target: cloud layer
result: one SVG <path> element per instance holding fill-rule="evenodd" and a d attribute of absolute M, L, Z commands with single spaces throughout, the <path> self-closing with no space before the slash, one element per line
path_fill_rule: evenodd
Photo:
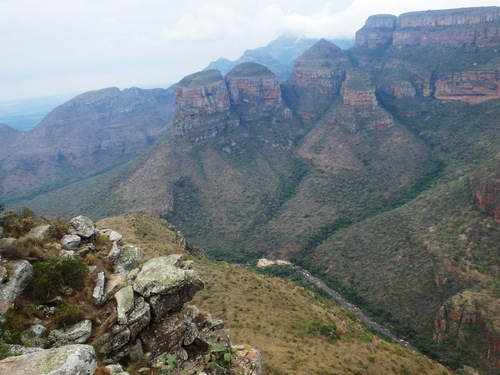
<path fill-rule="evenodd" d="M 352 38 L 369 15 L 383 13 L 400 14 L 407 11 L 493 5 L 499 0 L 418 0 L 281 0 L 274 1 L 262 0 L 245 1 L 225 0 L 186 0 L 179 2 L 155 0 L 0 0 L 0 13 L 3 17 L 0 32 L 0 100 L 80 92 L 109 86 L 128 87 L 133 86 L 146 87 L 166 85 L 180 80 L 183 76 L 201 69 L 211 61 L 221 57 L 236 59 L 247 49 L 264 45 L 286 32 L 309 37 Z"/>

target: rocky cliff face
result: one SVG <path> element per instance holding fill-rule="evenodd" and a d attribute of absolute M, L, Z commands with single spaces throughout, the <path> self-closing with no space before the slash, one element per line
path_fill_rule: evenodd
<path fill-rule="evenodd" d="M 296 59 L 294 67 L 288 83 L 296 93 L 296 98 L 298 110 L 300 115 L 305 118 L 310 118 L 315 116 L 327 108 L 331 103 L 334 97 L 338 96 L 347 71 L 352 65 L 345 52 L 333 44 L 323 39 L 307 50 L 303 55 Z"/>
<path fill-rule="evenodd" d="M 456 47 L 492 47 L 500 44 L 500 7 L 482 7 L 480 8 L 467 8 L 406 13 L 397 17 L 386 15 L 379 15 L 370 17 L 363 28 L 356 35 L 356 47 L 375 49 L 381 45 L 406 46 L 424 46 L 441 47 L 445 46 Z"/>
<path fill-rule="evenodd" d="M 444 46 L 461 47 L 465 46 L 486 47 L 497 46 L 500 42 L 500 7 L 482 7 L 480 8 L 467 8 L 420 12 L 413 12 L 400 15 L 396 22 L 396 28 L 393 35 L 393 46 Z"/>
<path fill-rule="evenodd" d="M 371 85 L 368 75 L 361 70 L 354 69 L 347 72 L 346 78 L 341 89 L 341 93 L 344 104 L 359 108 L 375 107 L 378 103 L 375 94 L 375 87 Z"/>
<path fill-rule="evenodd" d="M 85 306 L 86 311 L 93 309 L 100 311 L 100 318 L 88 317 L 73 324 L 62 325 L 56 322 L 58 308 L 64 309 L 67 295 L 75 295 L 74 290 L 51 299 L 41 295 L 37 308 L 39 319 L 23 333 L 23 342 L 29 348 L 10 346 L 12 353 L 29 353 L 17 358 L 10 358 L 0 361 L 0 372 L 14 375 L 27 373 L 26 368 L 35 368 L 30 374 L 48 373 L 67 374 L 92 374 L 97 368 L 96 357 L 107 363 L 142 361 L 168 355 L 175 356 L 177 363 L 175 370 L 204 366 L 200 363 L 213 362 L 215 358 L 204 357 L 211 346 L 218 345 L 229 353 L 237 352 L 232 347 L 229 330 L 225 329 L 221 320 L 214 320 L 209 313 L 185 304 L 192 299 L 196 292 L 204 288 L 204 284 L 191 267 L 194 261 L 186 261 L 180 253 L 151 259 L 143 264 L 141 260 L 141 249 L 132 245 L 125 246 L 122 235 L 110 229 L 98 230 L 88 217 L 78 216 L 69 221 L 69 233 L 60 238 L 51 238 L 49 224 L 34 228 L 27 236 L 37 234 L 37 240 L 59 249 L 59 263 L 65 259 L 85 257 L 90 275 L 86 277 L 87 288 L 93 287 L 91 300 L 79 301 L 79 306 Z M 2 306 L 8 301 L 8 307 L 14 307 L 22 297 L 32 273 L 31 264 L 26 260 L 11 260 L 5 264 L 12 270 L 12 276 L 8 278 L 6 269 L 0 264 L 0 291 Z M 238 353 L 245 360 L 233 361 L 226 372 L 230 374 L 261 374 L 260 353 L 245 345 Z M 11 238 L 12 242 L 0 241 L 0 250 L 3 258 L 15 246 L 22 248 L 25 244 L 24 240 Z M 51 356 L 59 356 L 46 372 L 41 370 L 43 366 L 47 367 Z M 100 249 L 97 244 L 99 235 L 101 244 L 106 236 L 109 246 Z M 58 358 L 69 357 L 76 351 L 75 357 L 69 362 Z M 108 259 L 107 267 L 96 258 Z M 41 349 L 41 345 L 54 348 L 47 351 Z M 5 308 L 0 313 L 0 318 L 4 318 Z M 72 353 L 64 356 L 60 351 Z M 57 244 L 51 243 L 54 239 L 59 240 Z M 55 289 L 49 293 L 54 297 Z M 177 242 L 178 234 L 172 239 Z M 86 343 L 93 345 L 76 345 Z"/>
<path fill-rule="evenodd" d="M 498 317 L 498 305 L 499 301 L 492 298 L 488 287 L 484 287 L 482 291 L 478 289 L 475 291 L 469 290 L 458 294 L 449 299 L 440 309 L 438 314 L 435 319 L 435 324 L 434 339 L 439 342 L 444 343 L 455 341 L 457 350 L 463 350 L 464 355 L 470 357 L 482 357 L 484 361 L 489 362 L 492 366 L 491 372 L 500 367 L 500 335 Z M 467 345 L 470 348 L 464 350 Z"/>
<path fill-rule="evenodd" d="M 172 131 L 175 137 L 180 138 L 188 138 L 198 141 L 214 137 L 219 132 L 227 127 L 237 126 L 239 122 L 237 118 L 230 113 L 230 103 L 228 91 L 221 73 L 216 70 L 207 70 L 190 75 L 182 79 L 175 87 L 175 100 L 179 110 L 176 117 Z"/>
<path fill-rule="evenodd" d="M 280 87 L 274 74 L 264 66 L 254 63 L 244 63 L 233 68 L 224 79 L 218 70 L 206 70 L 186 77 L 175 87 L 175 99 L 179 109 L 173 130 L 174 137 L 186 138 L 198 141 L 214 137 L 222 130 L 228 127 L 233 127 L 238 125 L 240 121 L 249 121 L 259 119 L 271 110 L 279 108 L 282 100 Z"/>
<path fill-rule="evenodd" d="M 396 16 L 392 15 L 373 15 L 368 18 L 364 26 L 356 32 L 355 39 L 355 47 L 360 48 L 365 48 L 374 49 L 382 46 L 391 44 L 396 23 Z"/>
<path fill-rule="evenodd" d="M 231 103 L 242 117 L 242 120 L 252 120 L 262 116 L 263 113 L 279 107 L 282 101 L 281 90 L 275 75 L 265 67 L 261 65 L 253 63 L 244 63 L 235 67 L 226 75 L 225 80 L 229 93 Z"/>
<path fill-rule="evenodd" d="M 495 159 L 486 167 L 477 173 L 475 175 L 471 180 L 470 184 L 476 205 L 480 209 L 493 216 L 496 222 L 500 222 L 500 154 L 498 154 Z"/>

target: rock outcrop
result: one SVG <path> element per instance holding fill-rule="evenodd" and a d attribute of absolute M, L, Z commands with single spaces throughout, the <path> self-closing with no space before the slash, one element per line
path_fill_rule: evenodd
<path fill-rule="evenodd" d="M 406 13 L 401 15 L 397 19 L 392 42 L 393 46 L 424 46 L 441 47 L 445 46 L 456 47 L 492 47 L 500 44 L 500 7 L 479 7 L 475 8 L 466 8 Z"/>
<path fill-rule="evenodd" d="M 359 108 L 363 108 L 376 107 L 378 104 L 375 93 L 375 87 L 371 83 L 368 75 L 361 70 L 357 69 L 353 69 L 347 72 L 346 77 L 341 89 L 341 93 L 344 104 Z"/>
<path fill-rule="evenodd" d="M 172 131 L 175 138 L 189 138 L 198 141 L 214 137 L 219 132 L 227 127 L 238 126 L 239 120 L 229 111 L 230 107 L 229 93 L 221 73 L 216 70 L 207 70 L 190 75 L 182 79 L 175 87 L 175 100 L 179 108 Z"/>
<path fill-rule="evenodd" d="M 295 61 L 294 68 L 289 80 L 289 84 L 296 90 L 298 96 L 297 101 L 298 110 L 300 115 L 305 118 L 313 117 L 327 108 L 331 103 L 334 97 L 338 96 L 347 71 L 352 65 L 346 53 L 332 43 L 322 39 L 308 50 Z"/>
<path fill-rule="evenodd" d="M 222 321 L 212 319 L 211 314 L 186 304 L 205 285 L 191 268 L 193 261 L 184 261 L 183 255 L 177 254 L 152 259 L 144 264 L 140 263 L 140 249 L 135 246 L 123 244 L 123 236 L 109 228 L 101 232 L 113 243 L 111 247 L 107 243 L 102 251 L 109 252 L 106 259 L 112 262 L 105 267 L 101 264 L 89 266 L 91 273 L 90 281 L 95 283 L 92 299 L 95 307 L 103 311 L 102 317 L 93 320 L 85 319 L 61 328 L 47 331 L 47 327 L 54 327 L 50 320 L 57 315 L 58 308 L 65 308 L 63 297 L 57 296 L 41 303 L 36 309 L 43 312 L 45 319 L 39 319 L 23 333 L 24 344 L 36 346 L 28 350 L 22 349 L 21 353 L 28 353 L 20 357 L 10 357 L 0 362 L 0 372 L 14 375 L 29 374 L 93 374 L 96 368 L 96 357 L 107 363 L 132 360 L 138 361 L 146 357 L 153 360 L 159 356 L 168 354 L 175 355 L 179 364 L 178 371 L 187 366 L 196 366 L 211 359 L 205 357 L 208 349 L 214 345 L 222 345 L 229 354 L 238 350 L 232 347 L 229 330 L 224 329 Z M 0 266 L 0 295 L 2 303 L 0 314 L 5 313 L 21 296 L 31 272 L 31 264 L 26 260 L 13 260 L 5 263 L 11 271 L 10 279 L 5 267 Z M 103 241 L 101 233 L 87 216 L 79 216 L 69 221 L 73 234 L 57 241 L 74 249 L 69 256 L 77 257 L 97 249 L 97 241 Z M 242 347 L 239 352 L 246 359 L 235 365 L 234 373 L 261 374 L 260 354 L 255 349 Z M 46 351 L 40 349 L 42 345 L 54 348 Z M 18 347 L 12 346 L 11 352 L 19 352 Z M 106 254 L 94 254 L 92 260 Z M 76 345 L 90 342 L 94 346 Z M 110 275 L 111 267 L 116 273 Z M 107 317 L 105 323 L 100 319 Z M 80 237 L 79 241 L 72 237 Z"/>
<path fill-rule="evenodd" d="M 374 15 L 369 17 L 362 28 L 355 33 L 355 48 L 365 48 L 374 49 L 383 46 L 391 45 L 396 22 L 396 16 L 392 15 L 381 14 L 379 15 Z"/>
<path fill-rule="evenodd" d="M 492 216 L 494 220 L 500 223 L 500 154 L 498 154 L 495 159 L 473 176 L 470 183 L 471 188 L 475 203 L 477 207 Z"/>
<path fill-rule="evenodd" d="M 242 118 L 245 121 L 253 120 L 260 117 L 265 113 L 280 106 L 282 100 L 281 95 L 281 90 L 275 75 L 270 70 L 263 66 L 258 64 L 248 62 L 238 65 L 234 68 L 224 77 L 229 94 L 231 104 Z"/>
<path fill-rule="evenodd" d="M 437 10 L 405 13 L 397 17 L 389 15 L 376 15 L 368 18 L 363 28 L 356 33 L 355 47 L 364 48 L 374 49 L 384 45 L 392 45 L 396 47 L 416 46 L 429 47 L 491 47 L 500 45 L 500 7 L 478 7 L 476 8 L 465 8 L 445 10 Z"/>

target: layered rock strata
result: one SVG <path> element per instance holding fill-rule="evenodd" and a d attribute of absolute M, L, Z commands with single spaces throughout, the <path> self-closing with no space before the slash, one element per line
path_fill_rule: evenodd
<path fill-rule="evenodd" d="M 492 216 L 494 220 L 500 223 L 500 154 L 497 154 L 494 160 L 490 162 L 490 164 L 475 174 L 470 183 L 471 188 L 475 203 L 477 207 Z"/>
<path fill-rule="evenodd" d="M 491 47 L 500 45 L 500 7 L 479 7 L 475 8 L 466 8 L 405 13 L 396 18 L 390 15 L 376 15 L 368 18 L 363 28 L 356 33 L 355 47 L 374 49 L 384 45 L 392 45 L 397 47 L 410 46 L 435 47 Z"/>
<path fill-rule="evenodd" d="M 396 23 L 396 16 L 392 15 L 379 14 L 381 15 L 374 15 L 369 17 L 362 28 L 355 33 L 355 48 L 366 48 L 373 49 L 391 44 Z"/>
<path fill-rule="evenodd" d="M 229 92 L 230 101 L 244 121 L 253 120 L 262 116 L 263 112 L 267 112 L 280 106 L 282 100 L 280 87 L 275 75 L 270 70 L 263 66 L 258 64 L 248 62 L 239 65 L 232 69 L 225 77 L 225 82 Z"/>

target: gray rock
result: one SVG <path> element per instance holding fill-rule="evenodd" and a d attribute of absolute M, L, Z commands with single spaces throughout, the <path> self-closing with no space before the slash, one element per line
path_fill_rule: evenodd
<path fill-rule="evenodd" d="M 70 233 L 74 235 L 78 235 L 83 238 L 88 238 L 94 235 L 98 232 L 93 223 L 92 220 L 85 216 L 80 215 L 70 220 L 69 225 L 70 223 Z"/>
<path fill-rule="evenodd" d="M 23 334 L 23 344 L 24 344 L 28 346 L 42 346 L 42 338 L 45 332 L 46 332 L 46 328 L 43 325 L 39 324 L 35 324 L 26 329 L 26 330 Z"/>
<path fill-rule="evenodd" d="M 127 317 L 134 307 L 134 292 L 132 286 L 128 286 L 121 289 L 115 294 L 115 298 L 117 302 L 117 313 L 118 317 L 117 319 L 119 324 L 127 324 Z"/>
<path fill-rule="evenodd" d="M 99 271 L 96 285 L 94 288 L 92 296 L 93 301 L 96 306 L 98 306 L 102 303 L 103 295 L 104 297 L 105 277 L 104 272 L 100 272 Z"/>
<path fill-rule="evenodd" d="M 21 345 L 13 344 L 7 344 L 9 347 L 9 352 L 13 355 L 19 356 L 20 355 L 35 353 L 43 350 L 42 348 L 38 347 L 26 347 Z"/>
<path fill-rule="evenodd" d="M 140 269 L 138 268 L 133 268 L 127 275 L 127 282 L 129 282 L 133 283 L 135 280 L 140 271 Z"/>
<path fill-rule="evenodd" d="M 138 267 L 141 262 L 141 256 L 140 249 L 135 246 L 129 246 L 121 247 L 116 244 L 118 243 L 113 243 L 113 247 L 107 257 L 112 260 L 114 264 L 117 271 L 123 273 L 127 273 L 133 269 Z"/>
<path fill-rule="evenodd" d="M 4 228 L 0 226 L 0 238 L 3 238 L 4 234 Z"/>
<path fill-rule="evenodd" d="M 196 326 L 193 322 L 196 314 L 196 309 L 190 306 L 185 306 L 181 311 L 171 314 L 169 318 L 149 325 L 146 329 L 142 331 L 139 335 L 142 341 L 144 351 L 151 353 L 153 358 L 164 353 L 170 353 L 175 352 L 181 349 L 186 338 L 197 337 Z"/>
<path fill-rule="evenodd" d="M 105 367 L 110 371 L 110 375 L 129 375 L 129 373 L 123 370 L 120 364 L 112 364 L 114 365 L 109 365 Z"/>
<path fill-rule="evenodd" d="M 0 284 L 1 284 L 8 279 L 8 272 L 6 268 L 2 266 L 0 266 Z"/>
<path fill-rule="evenodd" d="M 68 339 L 71 343 L 82 344 L 86 342 L 92 333 L 92 322 L 89 320 L 84 320 L 79 322 L 65 330 L 64 333 L 68 335 Z"/>
<path fill-rule="evenodd" d="M 71 234 L 73 235 L 64 235 L 60 241 L 60 243 L 64 249 L 69 250 L 77 250 L 80 245 L 81 241 L 81 237 L 75 234 Z"/>
<path fill-rule="evenodd" d="M 12 246 L 18 241 L 16 238 L 8 237 L 6 238 L 1 238 L 0 241 L 0 246 L 4 248 L 6 248 Z"/>
<path fill-rule="evenodd" d="M 141 250 L 136 246 L 129 246 L 121 247 L 115 242 L 113 246 L 107 257 L 112 260 L 115 266 L 115 268 L 118 272 L 127 273 L 135 268 L 139 267 L 141 263 Z"/>
<path fill-rule="evenodd" d="M 192 288 L 199 290 L 203 288 L 203 284 L 194 271 L 190 270 L 181 270 L 174 265 L 178 263 L 178 258 L 175 256 L 169 256 L 167 257 L 161 257 L 152 259 L 144 264 L 139 274 L 135 280 L 133 286 L 135 291 L 145 297 L 161 294 L 168 295 L 180 292 L 190 296 L 191 293 L 181 291 Z"/>
<path fill-rule="evenodd" d="M 42 350 L 35 353 L 12 357 L 8 357 L 0 362 L 0 373 L 14 375 L 86 375 L 93 374 L 97 368 L 97 362 L 94 349 L 91 345 L 72 345 L 54 349 Z"/>
<path fill-rule="evenodd" d="M 9 308 L 13 307 L 16 299 L 22 294 L 27 285 L 27 279 L 32 275 L 32 266 L 27 260 L 15 260 L 7 263 L 12 270 L 12 275 L 9 281 L 0 285 L 0 320 Z"/>
<path fill-rule="evenodd" d="M 72 251 L 62 249 L 61 251 L 60 249 L 59 256 L 62 258 L 69 258 L 67 257 L 74 258 L 75 256 L 75 251 L 70 250 Z"/>
<path fill-rule="evenodd" d="M 31 238 L 39 240 L 43 240 L 48 237 L 50 230 L 51 226 L 49 225 L 42 225 L 31 229 L 26 236 L 29 238 Z"/>
<path fill-rule="evenodd" d="M 135 300 L 135 307 L 128 317 L 128 324 L 131 334 L 131 338 L 134 339 L 138 333 L 148 326 L 151 320 L 151 312 L 150 305 L 145 301 L 143 297 L 140 297 Z"/>
<path fill-rule="evenodd" d="M 112 351 L 116 351 L 121 348 L 125 345 L 130 341 L 131 335 L 130 329 L 126 326 L 122 325 L 114 325 L 111 330 L 112 338 Z"/>
<path fill-rule="evenodd" d="M 100 231 L 102 234 L 106 235 L 111 242 L 115 242 L 119 245 L 123 245 L 123 236 L 119 233 L 111 229 L 104 229 Z"/>
<path fill-rule="evenodd" d="M 102 335 L 93 343 L 96 348 L 96 349 L 100 355 L 109 355 L 112 351 L 113 350 L 112 343 L 112 336 L 113 336 L 110 332 L 106 332 Z"/>

